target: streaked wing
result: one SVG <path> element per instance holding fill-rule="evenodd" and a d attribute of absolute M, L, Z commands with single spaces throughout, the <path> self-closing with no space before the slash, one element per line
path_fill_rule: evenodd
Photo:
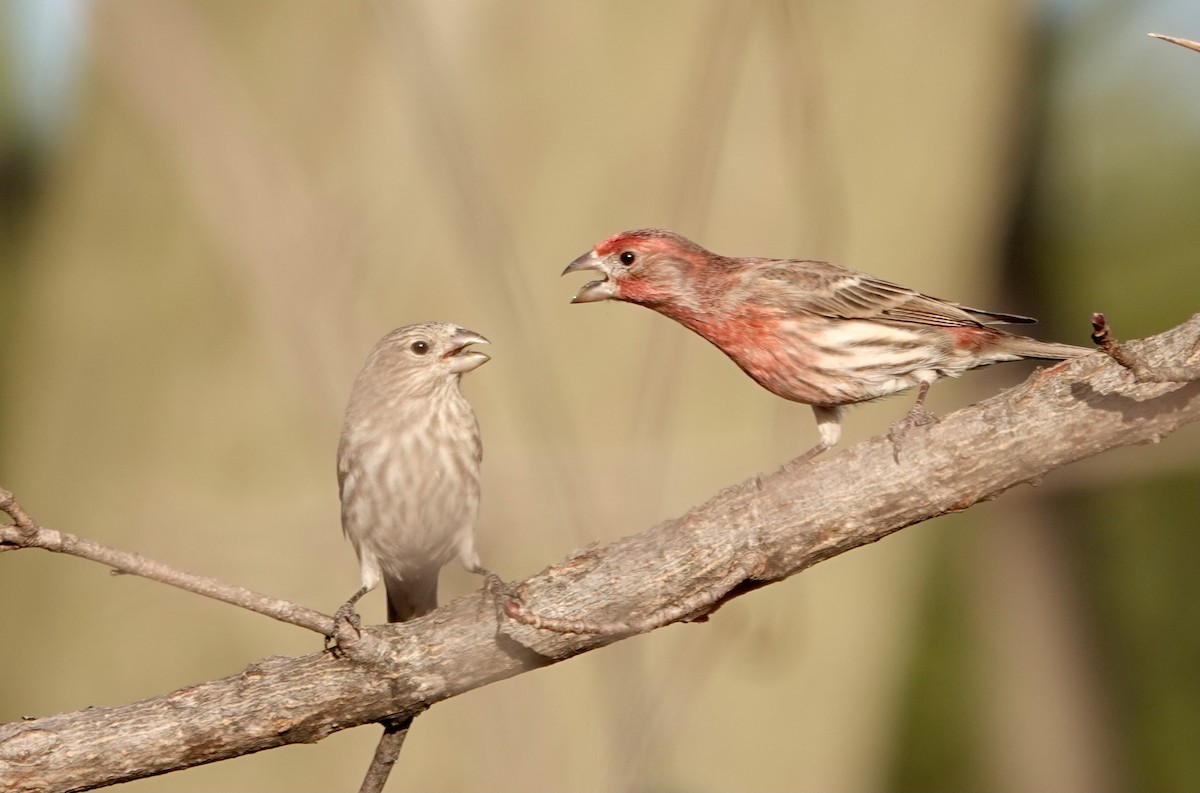
<path fill-rule="evenodd" d="M 799 313 L 809 313 L 833 318 L 868 319 L 939 326 L 976 326 L 993 323 L 1031 323 L 1037 321 L 1029 317 L 982 310 L 928 296 L 911 289 L 836 264 L 825 262 L 792 260 L 764 261 L 759 263 L 752 278 L 756 285 L 751 291 L 768 304 Z"/>

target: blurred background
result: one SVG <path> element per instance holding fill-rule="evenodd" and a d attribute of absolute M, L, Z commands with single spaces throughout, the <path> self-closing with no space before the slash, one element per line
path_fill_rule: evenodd
<path fill-rule="evenodd" d="M 0 480 L 41 523 L 330 612 L 358 586 L 355 560 L 339 529 L 334 457 L 344 399 L 367 350 L 388 329 L 419 320 L 448 319 L 488 335 L 493 362 L 464 381 L 485 433 L 482 559 L 506 578 L 525 578 L 580 546 L 640 531 L 807 449 L 817 440 L 811 411 L 760 390 L 710 345 L 650 311 L 622 304 L 568 305 L 584 278 L 559 279 L 561 268 L 602 238 L 629 227 L 668 226 L 723 254 L 828 258 L 967 304 L 1041 316 L 1040 337 L 1087 345 L 1090 311 L 1105 310 L 1121 340 L 1157 333 L 1189 318 L 1200 298 L 1200 54 L 1145 37 L 1149 31 L 1200 39 L 1200 7 L 1183 0 L 907 2 L 385 2 L 343 3 L 3 0 L 0 28 Z M 388 789 L 534 791 L 1200 790 L 1200 434 L 1194 426 L 1157 445 L 1114 451 L 959 514 L 909 529 L 729 604 L 709 624 L 675 626 L 439 704 L 418 720 Z M 0 555 L 1 721 L 135 700 L 237 672 L 257 657 L 319 651 L 314 634 L 82 561 L 30 550 Z M 348 789 L 358 784 L 380 731 L 370 728 L 124 786 L 129 791 Z M 1008 363 L 933 388 L 930 406 L 944 414 L 1021 381 L 1034 366 Z M 884 431 L 909 408 L 910 395 L 850 411 L 846 445 Z M 477 589 L 478 579 L 447 567 L 443 601 Z M 367 621 L 383 620 L 381 595 L 362 602 Z"/>

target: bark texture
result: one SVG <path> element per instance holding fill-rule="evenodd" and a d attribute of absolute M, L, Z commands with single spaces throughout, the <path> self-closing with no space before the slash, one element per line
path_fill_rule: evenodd
<path fill-rule="evenodd" d="M 582 550 L 518 585 L 516 592 L 527 610 L 551 619 L 630 624 L 681 603 L 703 603 L 683 618 L 704 618 L 727 599 L 795 574 L 816 563 L 929 518 L 962 510 L 1070 463 L 1119 446 L 1157 442 L 1186 423 L 1200 419 L 1200 382 L 1143 383 L 1102 352 L 1035 373 L 1021 386 L 908 433 L 897 463 L 889 440 L 880 437 L 807 465 L 793 466 L 731 486 L 684 515 L 605 547 Z M 267 657 L 235 675 L 119 707 L 93 708 L 0 725 L 0 789 L 18 791 L 79 790 L 221 760 L 290 743 L 318 741 L 335 731 L 372 722 L 410 718 L 443 699 L 609 644 L 618 637 L 549 632 L 504 619 L 488 595 L 463 597 L 418 620 L 366 629 L 357 641 L 345 641 L 343 656 L 321 651 L 304 657 Z M 1199 315 L 1165 334 L 1124 346 L 1145 365 L 1196 368 L 1200 349 Z M 741 567 L 747 577 L 714 601 L 707 593 Z M 0 543 L 19 527 L 0 526 Z"/>

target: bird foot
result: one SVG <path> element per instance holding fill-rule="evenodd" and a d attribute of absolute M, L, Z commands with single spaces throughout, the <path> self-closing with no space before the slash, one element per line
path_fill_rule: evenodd
<path fill-rule="evenodd" d="M 356 632 L 361 633 L 361 617 L 354 609 L 353 604 L 348 603 L 341 605 L 334 615 L 335 624 L 341 622 L 348 623 Z"/>
<path fill-rule="evenodd" d="M 483 567 L 477 567 L 471 571 L 483 577 L 484 581 L 483 592 L 485 601 L 490 599 L 494 608 L 498 624 L 503 622 L 506 616 L 507 603 L 514 597 L 515 588 L 507 583 L 499 576 L 493 572 Z"/>
<path fill-rule="evenodd" d="M 811 461 L 822 454 L 833 445 L 822 442 L 811 448 L 803 454 L 784 464 L 783 470 L 789 472 L 796 470 L 805 466 Z"/>
<path fill-rule="evenodd" d="M 912 428 L 937 422 L 939 418 L 920 404 L 916 404 L 909 410 L 904 419 L 892 423 L 889 428 L 888 437 L 893 447 L 893 453 L 896 464 L 900 462 L 900 454 L 903 444 L 904 437 Z"/>
<path fill-rule="evenodd" d="M 341 605 L 333 615 L 333 632 L 325 637 L 325 649 L 339 656 L 344 654 L 344 649 L 349 647 L 359 640 L 362 635 L 361 617 L 354 609 L 357 597 Z"/>

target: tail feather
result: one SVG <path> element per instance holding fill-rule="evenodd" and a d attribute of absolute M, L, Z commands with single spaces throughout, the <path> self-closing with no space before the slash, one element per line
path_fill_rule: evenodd
<path fill-rule="evenodd" d="M 1064 360 L 1083 356 L 1092 353 L 1092 349 L 1054 342 L 1046 342 L 1027 337 L 1005 333 L 998 341 L 997 348 L 1005 352 L 1024 358 L 1028 358 L 1052 360 Z"/>
<path fill-rule="evenodd" d="M 402 622 L 428 614 L 437 608 L 437 594 L 439 570 L 435 569 L 431 574 L 414 574 L 402 579 L 384 574 L 384 581 L 387 597 L 387 622 Z"/>

